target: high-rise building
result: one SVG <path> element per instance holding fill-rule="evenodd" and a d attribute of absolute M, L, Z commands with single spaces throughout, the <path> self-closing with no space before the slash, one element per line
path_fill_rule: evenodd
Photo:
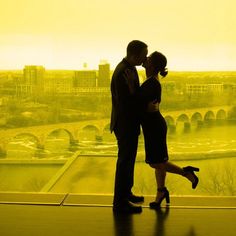
<path fill-rule="evenodd" d="M 30 65 L 26 65 L 23 70 L 24 77 L 23 75 L 24 82 L 26 89 L 26 93 L 29 94 L 33 95 L 37 95 L 43 92 L 44 88 L 44 84 L 45 68 L 42 66 Z"/>
<path fill-rule="evenodd" d="M 110 64 L 105 61 L 104 61 L 99 64 L 98 78 L 97 85 L 99 87 L 109 87 L 110 85 Z"/>

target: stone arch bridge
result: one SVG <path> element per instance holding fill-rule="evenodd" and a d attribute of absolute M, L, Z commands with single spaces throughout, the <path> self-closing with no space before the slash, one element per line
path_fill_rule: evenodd
<path fill-rule="evenodd" d="M 0 150 L 2 153 L 6 153 L 6 149 L 8 144 L 15 138 L 20 135 L 26 135 L 31 137 L 35 140 L 37 147 L 43 149 L 45 144 L 46 139 L 54 132 L 60 130 L 64 130 L 68 135 L 71 144 L 75 144 L 80 140 L 80 136 L 81 132 L 85 132 L 87 130 L 93 130 L 96 134 L 97 141 L 102 139 L 104 132 L 109 132 L 109 127 L 110 119 L 100 119 L 98 120 L 88 120 L 79 122 L 67 123 L 54 124 L 50 125 L 28 127 L 12 129 L 0 130 Z M 176 126 L 180 123 L 184 124 L 185 129 L 192 126 L 190 125 L 200 125 L 205 122 L 211 122 L 217 120 L 227 120 L 230 107 L 212 107 L 214 108 L 209 108 L 193 109 L 167 112 L 163 112 L 163 116 L 164 116 L 167 123 L 168 127 L 174 130 Z"/>

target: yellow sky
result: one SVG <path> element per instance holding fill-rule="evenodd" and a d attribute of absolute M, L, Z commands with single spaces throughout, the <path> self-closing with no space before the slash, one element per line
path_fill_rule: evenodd
<path fill-rule="evenodd" d="M 46 0 L 0 0 L 0 69 L 21 69 L 26 64 L 40 64 L 49 69 L 80 69 L 85 61 L 92 68 L 97 68 L 100 59 L 106 59 L 110 62 L 112 67 L 124 56 L 127 43 L 133 39 L 139 39 L 145 41 L 149 46 L 149 52 L 156 50 L 162 51 L 168 57 L 168 66 L 170 70 L 236 70 L 236 19 L 235 14 L 236 0 L 200 0 L 196 1 L 190 0 L 135 0 Z"/>

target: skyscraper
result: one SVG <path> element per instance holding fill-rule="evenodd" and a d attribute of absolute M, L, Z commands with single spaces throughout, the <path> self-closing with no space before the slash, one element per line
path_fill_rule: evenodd
<path fill-rule="evenodd" d="M 101 61 L 99 65 L 98 77 L 97 86 L 100 87 L 109 87 L 110 85 L 110 64 L 105 61 Z"/>
<path fill-rule="evenodd" d="M 23 70 L 24 76 L 23 75 L 24 81 L 24 83 L 26 87 L 26 93 L 29 95 L 38 95 L 43 92 L 44 88 L 44 84 L 45 68 L 42 66 L 30 65 L 26 65 Z"/>

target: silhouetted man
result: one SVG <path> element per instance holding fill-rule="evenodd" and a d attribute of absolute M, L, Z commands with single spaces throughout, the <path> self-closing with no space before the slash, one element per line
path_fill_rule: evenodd
<path fill-rule="evenodd" d="M 138 105 L 136 93 L 139 87 L 139 80 L 137 71 L 135 66 L 140 65 L 145 61 L 148 52 L 146 44 L 138 40 L 133 40 L 128 44 L 126 57 L 118 64 L 113 74 L 111 83 L 112 105 L 112 110 L 110 127 L 111 131 L 114 131 L 118 145 L 118 157 L 116 167 L 115 184 L 113 206 L 113 212 L 132 213 L 138 213 L 142 211 L 142 207 L 133 203 L 144 202 L 144 197 L 133 195 L 132 190 L 134 180 L 134 166 L 137 152 L 138 142 L 138 137 L 140 133 L 140 123 L 138 111 Z"/>

